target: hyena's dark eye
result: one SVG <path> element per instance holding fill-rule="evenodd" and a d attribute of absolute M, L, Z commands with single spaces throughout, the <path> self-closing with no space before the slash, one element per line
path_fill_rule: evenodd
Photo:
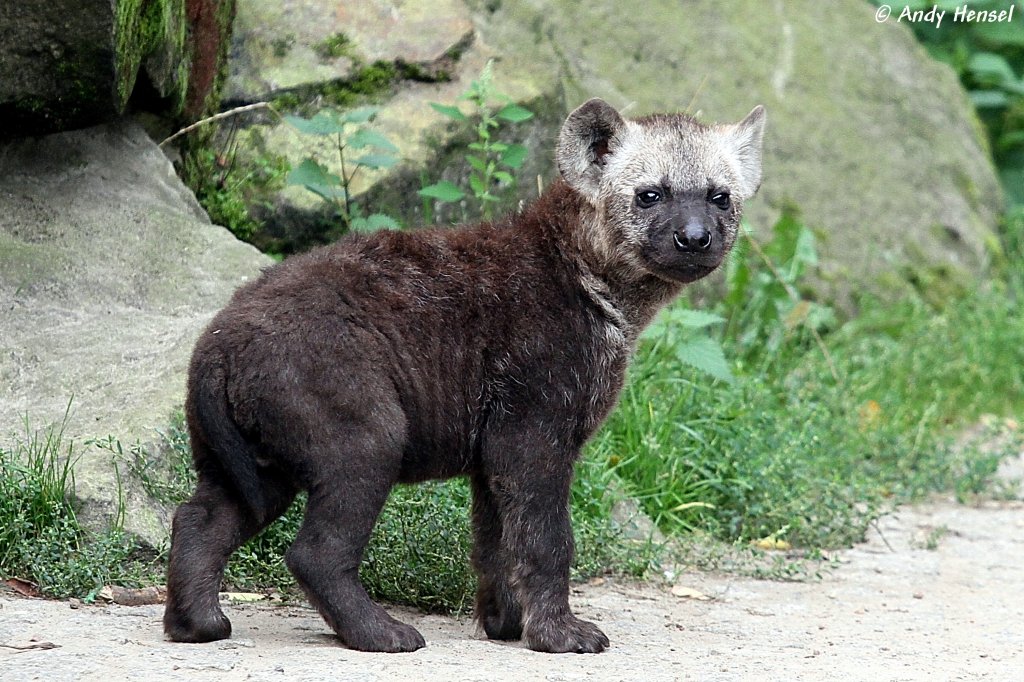
<path fill-rule="evenodd" d="M 643 190 L 636 193 L 636 202 L 639 207 L 645 209 L 651 207 L 660 201 L 662 197 L 661 193 L 653 190 Z"/>
<path fill-rule="evenodd" d="M 729 193 L 725 192 L 715 192 L 708 200 L 721 210 L 728 210 L 731 205 L 731 201 Z"/>

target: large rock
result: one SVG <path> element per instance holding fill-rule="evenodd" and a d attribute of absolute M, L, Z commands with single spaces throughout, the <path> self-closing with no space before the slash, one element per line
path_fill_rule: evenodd
<path fill-rule="evenodd" d="M 139 82 L 145 82 L 146 93 L 138 99 L 141 106 L 175 118 L 196 119 L 217 103 L 217 87 L 227 51 L 234 0 L 20 0 L 0 3 L 0 116 L 5 122 L 0 136 L 7 137 L 48 132 L 96 124 L 118 117 L 125 109 Z"/>
<path fill-rule="evenodd" d="M 185 368 L 195 337 L 213 312 L 224 304 L 235 287 L 254 275 L 270 260 L 209 221 L 156 145 L 134 124 L 125 123 L 13 142 L 0 148 L 0 384 L 0 444 L 21 436 L 24 416 L 37 428 L 60 419 L 70 400 L 72 409 L 64 435 L 75 442 L 77 493 L 86 519 L 107 516 L 114 511 L 118 493 L 111 452 L 85 444 L 86 439 L 113 436 L 125 445 L 160 442 L 158 431 L 167 429 L 173 410 L 183 403 Z M 129 506 L 125 517 L 129 529 L 155 544 L 165 537 L 166 512 L 145 498 L 121 461 L 122 482 Z"/>

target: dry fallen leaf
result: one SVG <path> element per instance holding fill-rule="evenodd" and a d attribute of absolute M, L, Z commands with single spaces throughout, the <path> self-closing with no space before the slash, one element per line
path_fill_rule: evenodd
<path fill-rule="evenodd" d="M 880 404 L 872 398 L 861 405 L 858 411 L 859 423 L 859 430 L 864 431 L 873 430 L 878 425 L 881 420 L 883 410 Z"/>
<path fill-rule="evenodd" d="M 222 592 L 219 596 L 220 600 L 234 602 L 255 602 L 267 599 L 267 595 L 259 593 L 229 592 Z"/>
<path fill-rule="evenodd" d="M 675 596 L 681 598 L 686 598 L 698 600 L 710 600 L 711 597 L 693 588 L 682 585 L 676 585 L 671 588 L 671 593 Z"/>
<path fill-rule="evenodd" d="M 4 583 L 19 594 L 28 597 L 39 597 L 41 593 L 38 589 L 38 586 L 31 582 L 17 577 L 5 579 Z"/>
<path fill-rule="evenodd" d="M 787 541 L 770 536 L 767 537 L 751 541 L 751 545 L 759 549 L 777 551 L 785 551 L 791 549 L 791 544 Z"/>
<path fill-rule="evenodd" d="M 162 586 L 153 586 L 135 589 L 112 585 L 103 587 L 97 594 L 97 599 L 127 606 L 135 606 L 159 604 L 164 602 L 166 594 L 166 588 Z"/>

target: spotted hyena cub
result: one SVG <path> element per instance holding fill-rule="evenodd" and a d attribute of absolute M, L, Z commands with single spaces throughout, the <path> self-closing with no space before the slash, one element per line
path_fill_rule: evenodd
<path fill-rule="evenodd" d="M 472 485 L 475 544 L 472 560 L 479 577 L 475 614 L 490 639 L 523 640 L 532 649 L 550 652 L 601 652 L 610 642 L 598 627 L 574 616 L 567 601 L 573 541 L 567 504 L 573 467 L 581 448 L 615 404 L 637 337 L 657 311 L 686 285 L 716 270 L 736 239 L 741 206 L 759 187 L 764 110 L 758 106 L 739 124 L 708 126 L 679 113 L 625 120 L 608 103 L 594 98 L 571 113 L 561 129 L 555 155 L 561 176 L 534 204 L 500 221 L 469 226 L 348 236 L 337 243 L 277 264 L 238 291 L 199 339 L 189 370 L 186 411 L 198 480 L 197 492 L 174 515 L 164 627 L 171 640 L 196 643 L 229 637 L 232 627 L 217 603 L 226 558 L 283 512 L 300 490 L 309 493 L 304 522 L 285 560 L 309 599 L 346 646 L 367 651 L 408 652 L 426 645 L 419 631 L 392 618 L 368 597 L 358 579 L 359 564 L 378 514 L 394 484 L 467 475 Z"/>

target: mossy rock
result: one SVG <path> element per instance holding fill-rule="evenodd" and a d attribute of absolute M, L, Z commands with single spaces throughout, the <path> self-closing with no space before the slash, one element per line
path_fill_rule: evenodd
<path fill-rule="evenodd" d="M 132 101 L 132 108 L 153 111 L 177 122 L 194 120 L 216 108 L 234 10 L 234 0 L 21 0 L 0 4 L 0 30 L 5 38 L 0 45 L 0 116 L 5 122 L 0 137 L 14 137 L 82 127 L 113 119 L 123 114 Z"/>

